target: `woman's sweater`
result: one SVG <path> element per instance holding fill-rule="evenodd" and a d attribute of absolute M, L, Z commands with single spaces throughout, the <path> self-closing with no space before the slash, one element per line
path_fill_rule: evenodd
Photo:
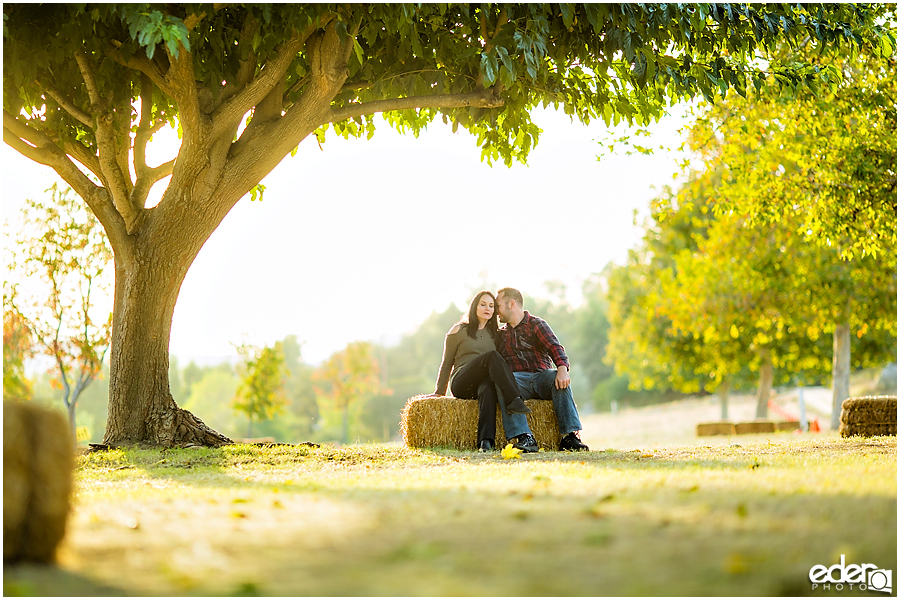
<path fill-rule="evenodd" d="M 435 390 L 438 395 L 445 395 L 449 384 L 457 372 L 471 360 L 482 354 L 496 350 L 495 342 L 487 329 L 477 330 L 475 339 L 469 336 L 466 326 L 462 324 L 456 333 L 448 333 L 445 338 L 443 356 Z"/>

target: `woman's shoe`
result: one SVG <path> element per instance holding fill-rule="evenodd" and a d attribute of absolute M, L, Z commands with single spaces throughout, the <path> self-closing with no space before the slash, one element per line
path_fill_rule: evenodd
<path fill-rule="evenodd" d="M 533 411 L 526 406 L 524 401 L 522 397 L 517 397 L 507 404 L 507 412 L 511 414 L 529 414 Z"/>
<path fill-rule="evenodd" d="M 479 442 L 478 452 L 489 452 L 493 451 L 494 447 L 493 445 L 493 441 L 488 439 L 484 439 Z"/>

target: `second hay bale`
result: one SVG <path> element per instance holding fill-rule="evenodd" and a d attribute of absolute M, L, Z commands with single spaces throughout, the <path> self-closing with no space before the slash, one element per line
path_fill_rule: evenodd
<path fill-rule="evenodd" d="M 897 435 L 897 396 L 867 396 L 850 398 L 843 401 L 840 419 L 839 433 L 842 437 L 859 436 L 867 437 L 885 435 Z"/>
<path fill-rule="evenodd" d="M 60 413 L 30 403 L 4 402 L 3 415 L 3 442 L 4 464 L 3 497 L 3 533 L 4 561 L 30 561 L 47 563 L 54 560 L 57 546 L 63 537 L 70 508 L 74 462 L 74 444 L 67 421 Z"/>

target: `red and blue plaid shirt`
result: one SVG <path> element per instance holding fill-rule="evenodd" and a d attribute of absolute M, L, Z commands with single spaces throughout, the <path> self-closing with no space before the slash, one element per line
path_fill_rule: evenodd
<path fill-rule="evenodd" d="M 548 324 L 541 318 L 532 316 L 525 310 L 523 319 L 514 328 L 507 324 L 499 330 L 498 351 L 510 367 L 513 372 L 535 372 L 562 366 L 569 368 L 569 362 L 565 350 Z"/>

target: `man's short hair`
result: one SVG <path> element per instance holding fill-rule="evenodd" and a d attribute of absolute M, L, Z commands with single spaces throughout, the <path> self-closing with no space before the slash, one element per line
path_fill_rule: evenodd
<path fill-rule="evenodd" d="M 516 289 L 507 287 L 502 289 L 498 290 L 497 295 L 498 299 L 502 294 L 505 298 L 514 300 L 520 308 L 524 308 L 524 300 L 522 294 Z"/>

